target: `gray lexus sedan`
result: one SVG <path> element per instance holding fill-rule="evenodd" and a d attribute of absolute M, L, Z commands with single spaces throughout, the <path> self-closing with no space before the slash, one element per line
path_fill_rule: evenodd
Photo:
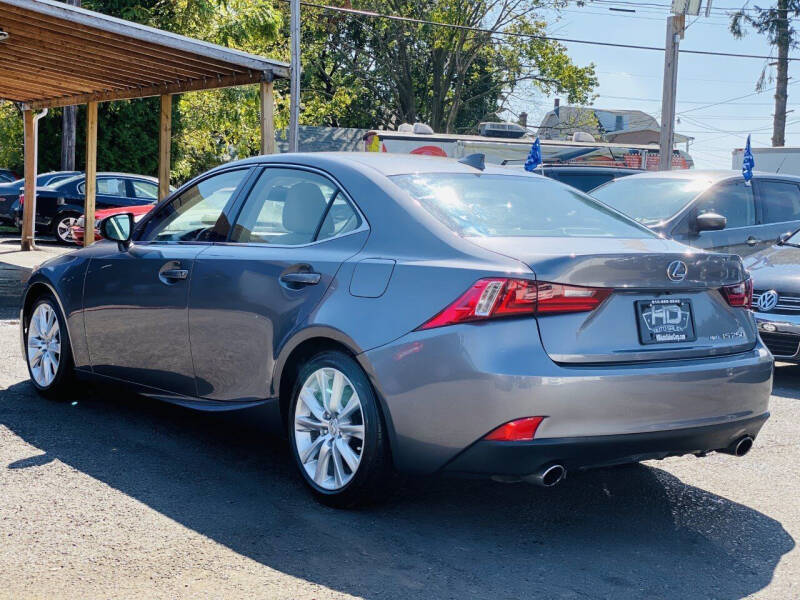
<path fill-rule="evenodd" d="M 572 470 L 710 451 L 745 454 L 767 418 L 773 360 L 760 340 L 749 308 L 752 288 L 738 256 L 702 252 L 666 239 L 572 188 L 541 176 L 485 165 L 480 154 L 461 159 L 365 153 L 267 155 L 222 166 L 187 183 L 134 225 L 129 215 L 114 215 L 100 223 L 104 241 L 49 261 L 32 274 L 24 294 L 21 317 L 23 347 L 33 385 L 43 394 L 65 396 L 76 379 L 90 377 L 127 384 L 146 395 L 208 412 L 270 404 L 279 409 L 300 474 L 319 500 L 337 506 L 353 506 L 378 496 L 395 471 L 425 474 L 448 472 L 554 485 Z"/>

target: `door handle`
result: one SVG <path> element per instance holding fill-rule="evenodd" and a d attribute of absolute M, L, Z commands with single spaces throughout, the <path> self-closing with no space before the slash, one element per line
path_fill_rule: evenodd
<path fill-rule="evenodd" d="M 759 243 L 761 241 L 752 236 L 750 236 L 746 239 L 746 243 L 750 246 L 753 246 Z"/>
<path fill-rule="evenodd" d="M 169 269 L 161 272 L 162 277 L 168 279 L 183 280 L 187 279 L 188 275 L 188 270 L 182 269 Z"/>
<path fill-rule="evenodd" d="M 280 276 L 280 281 L 284 283 L 303 286 L 304 285 L 316 285 L 321 279 L 320 273 L 312 272 L 291 272 L 289 273 L 285 273 Z"/>
<path fill-rule="evenodd" d="M 176 261 L 166 263 L 159 271 L 157 276 L 162 283 L 169 285 L 176 283 L 178 281 L 187 279 L 189 273 L 188 269 L 180 269 L 180 263 Z"/>

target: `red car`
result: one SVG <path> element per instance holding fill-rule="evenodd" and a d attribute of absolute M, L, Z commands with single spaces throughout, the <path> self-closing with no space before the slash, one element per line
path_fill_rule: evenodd
<path fill-rule="evenodd" d="M 155 204 L 139 205 L 110 208 L 96 211 L 95 216 L 95 240 L 103 239 L 99 231 L 98 226 L 101 220 L 114 214 L 129 213 L 134 214 L 134 222 L 137 222 L 153 208 Z M 75 243 L 83 246 L 85 221 L 85 216 L 83 215 L 75 221 L 71 228 L 72 238 Z"/>

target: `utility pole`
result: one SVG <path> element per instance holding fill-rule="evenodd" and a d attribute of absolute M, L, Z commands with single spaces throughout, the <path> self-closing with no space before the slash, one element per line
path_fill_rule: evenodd
<path fill-rule="evenodd" d="M 662 110 L 659 143 L 659 170 L 670 170 L 672 163 L 674 133 L 679 47 L 679 42 L 683 35 L 685 20 L 685 15 L 671 15 L 667 20 L 664 72 L 662 94 Z"/>
<path fill-rule="evenodd" d="M 75 170 L 76 127 L 77 115 L 77 106 L 67 106 L 62 109 L 62 134 L 61 157 L 61 169 L 65 171 L 71 171 Z M 68 5 L 81 7 L 81 0 L 65 0 Z"/>
<path fill-rule="evenodd" d="M 301 57 L 300 48 L 300 0 L 291 0 L 290 35 L 291 54 L 290 81 L 290 120 L 288 136 L 289 146 L 289 152 L 297 152 L 299 144 L 299 124 L 300 90 Z"/>
<path fill-rule="evenodd" d="M 675 110 L 677 87 L 677 77 L 680 40 L 684 38 L 686 15 L 699 16 L 702 0 L 672 0 L 671 15 L 667 20 L 664 71 L 662 93 L 662 107 L 661 124 L 659 140 L 659 170 L 671 170 L 674 143 Z M 705 0 L 706 16 L 710 15 L 712 0 Z"/>
<path fill-rule="evenodd" d="M 779 0 L 777 10 L 780 16 L 776 20 L 776 33 L 778 52 L 776 87 L 775 98 L 775 110 L 773 124 L 772 147 L 781 147 L 785 145 L 785 133 L 788 93 L 788 58 L 791 39 L 788 14 L 789 6 L 789 0 Z"/>

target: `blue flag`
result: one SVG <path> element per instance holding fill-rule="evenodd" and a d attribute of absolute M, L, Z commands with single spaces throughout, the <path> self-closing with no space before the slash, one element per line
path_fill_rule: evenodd
<path fill-rule="evenodd" d="M 749 184 L 749 183 L 753 176 L 753 170 L 755 165 L 755 161 L 751 149 L 751 143 L 750 134 L 748 136 L 743 156 L 742 172 L 746 183 Z"/>
<path fill-rule="evenodd" d="M 524 169 L 529 172 L 533 172 L 542 162 L 542 155 L 540 141 L 538 137 L 537 137 L 532 145 L 529 155 L 526 160 L 524 165 Z"/>

